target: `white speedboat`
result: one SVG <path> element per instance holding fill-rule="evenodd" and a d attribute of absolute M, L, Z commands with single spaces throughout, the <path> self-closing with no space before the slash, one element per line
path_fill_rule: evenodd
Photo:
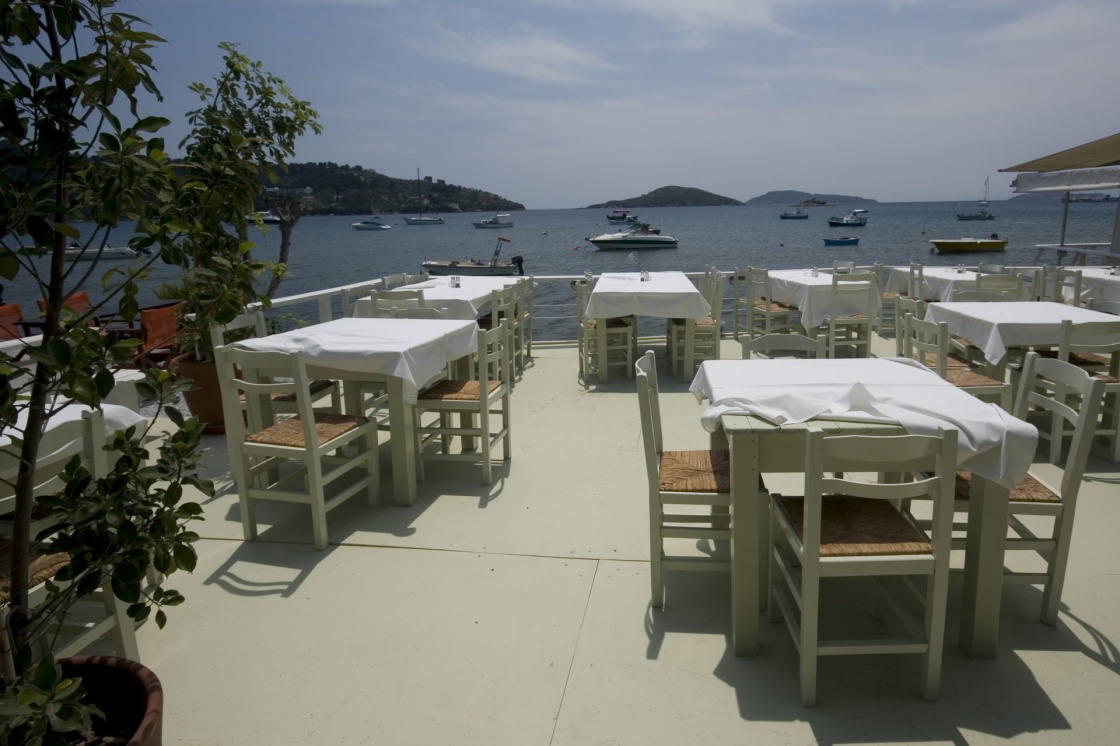
<path fill-rule="evenodd" d="M 126 260 L 133 259 L 151 254 L 146 250 L 140 251 L 127 247 L 114 247 L 104 246 L 100 250 L 90 247 L 84 249 L 77 245 L 73 245 L 65 250 L 65 257 L 69 260 L 83 260 L 87 261 L 100 260 Z"/>
<path fill-rule="evenodd" d="M 264 211 L 259 213 L 251 213 L 246 217 L 250 220 L 255 220 L 258 215 L 262 223 L 267 224 L 279 224 L 281 221 L 280 217 L 268 211 Z"/>
<path fill-rule="evenodd" d="M 586 239 L 600 250 L 623 250 L 644 249 L 677 248 L 679 243 L 674 237 L 663 235 L 657 232 L 637 229 L 638 230 L 620 230 L 615 233 L 610 233 Z"/>
<path fill-rule="evenodd" d="M 489 228 L 508 228 L 513 226 L 512 220 L 507 220 L 510 216 L 509 214 L 497 213 L 492 217 L 471 223 L 476 228 L 484 229 Z"/>
<path fill-rule="evenodd" d="M 864 209 L 854 209 L 843 217 L 829 217 L 828 222 L 829 226 L 833 227 L 842 226 L 865 226 L 867 222 L 867 218 L 863 215 L 868 211 Z"/>
<path fill-rule="evenodd" d="M 427 260 L 421 263 L 423 269 L 428 275 L 447 276 L 501 276 L 524 275 L 523 264 L 523 257 L 516 255 L 507 260 L 499 260 L 502 244 L 510 242 L 507 237 L 499 237 L 493 254 L 489 262 L 468 258 L 463 260 L 437 261 Z"/>
<path fill-rule="evenodd" d="M 353 223 L 351 225 L 354 230 L 361 230 L 365 231 L 372 230 L 386 230 L 391 229 L 390 225 L 381 221 L 377 216 L 376 217 L 362 221 Z"/>
<path fill-rule="evenodd" d="M 410 216 L 405 216 L 404 220 L 407 225 L 440 225 L 444 223 L 442 216 L 436 215 L 425 215 Z"/>

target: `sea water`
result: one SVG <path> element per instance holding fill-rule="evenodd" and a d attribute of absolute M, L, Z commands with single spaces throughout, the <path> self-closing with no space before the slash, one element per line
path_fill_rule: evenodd
<path fill-rule="evenodd" d="M 760 266 L 775 269 L 831 266 L 835 259 L 854 260 L 859 264 L 907 265 L 912 262 L 940 265 L 987 262 L 1026 266 L 1035 263 L 1036 245 L 1060 242 L 1063 207 L 1059 201 L 1017 199 L 992 203 L 988 208 L 997 218 L 990 221 L 958 221 L 955 214 L 977 211 L 973 202 L 865 203 L 867 226 L 829 228 L 827 218 L 845 214 L 857 204 L 807 208 L 808 220 L 780 220 L 784 205 L 717 207 L 649 208 L 634 210 L 642 221 L 679 240 L 678 248 L 631 251 L 598 251 L 587 239 L 620 229 L 606 221 L 607 209 L 549 209 L 512 212 L 513 228 L 476 229 L 471 224 L 489 213 L 444 214 L 444 225 L 408 226 L 398 215 L 381 216 L 393 229 L 360 232 L 350 227 L 363 216 L 304 216 L 293 230 L 288 272 L 278 295 L 284 296 L 355 283 L 396 273 L 420 273 L 423 260 L 489 259 L 502 235 L 502 259 L 521 254 L 527 275 L 581 275 L 586 271 L 701 271 L 710 265 L 729 272 L 737 267 Z M 1066 236 L 1067 243 L 1110 241 L 1117 203 L 1074 203 L 1069 206 Z M 931 252 L 930 238 L 986 237 L 994 233 L 1009 242 L 1004 252 L 939 255 Z M 26 315 L 33 315 L 41 290 L 26 273 L 6 284 L 3 300 L 20 302 Z M 257 258 L 276 260 L 280 241 L 278 227 L 266 225 L 266 233 L 250 228 Z M 177 270 L 157 264 L 149 279 L 142 284 L 141 306 L 155 301 L 154 287 L 177 276 Z M 574 302 L 567 286 L 543 286 L 535 299 L 539 306 Z M 99 262 L 88 285 L 91 298 L 99 297 L 99 277 L 108 269 L 126 262 Z M 554 331 L 551 324 L 534 325 L 539 337 L 573 336 L 570 321 Z M 824 237 L 859 236 L 859 246 L 824 247 Z M 109 238 L 110 245 L 124 245 L 132 234 L 127 223 Z M 1043 255 L 1043 262 L 1055 262 L 1052 250 Z M 80 270 L 91 269 L 85 262 L 77 264 Z M 574 309 L 555 312 L 574 316 Z M 45 271 L 45 259 L 36 264 Z M 541 316 L 555 315 L 541 309 Z"/>

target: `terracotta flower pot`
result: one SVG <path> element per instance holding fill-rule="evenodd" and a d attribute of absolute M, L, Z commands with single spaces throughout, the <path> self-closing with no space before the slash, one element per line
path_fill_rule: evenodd
<path fill-rule="evenodd" d="M 105 714 L 105 732 L 97 734 L 103 736 L 116 735 L 127 740 L 127 746 L 160 746 L 162 742 L 163 692 L 159 678 L 149 669 L 137 662 L 112 656 L 76 656 L 61 659 L 59 663 L 67 677 L 80 677 L 87 694 L 87 701 L 101 709 Z"/>
<path fill-rule="evenodd" d="M 196 362 L 191 355 L 182 355 L 174 358 L 171 362 L 172 370 L 181 377 L 190 379 L 194 382 L 196 389 L 182 393 L 191 413 L 204 423 L 203 434 L 223 434 L 225 430 L 224 416 L 220 386 L 216 364 L 211 362 L 204 363 Z"/>

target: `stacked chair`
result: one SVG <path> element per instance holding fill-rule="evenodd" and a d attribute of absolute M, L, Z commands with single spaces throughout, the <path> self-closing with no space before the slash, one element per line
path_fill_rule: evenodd
<path fill-rule="evenodd" d="M 590 376 L 598 371 L 601 366 L 623 367 L 628 378 L 632 375 L 637 340 L 636 331 L 636 320 L 632 317 L 620 318 L 596 319 L 586 316 L 587 303 L 595 280 L 586 278 L 572 282 L 576 297 L 577 319 L 577 342 L 579 358 L 579 376 L 585 388 L 589 386 Z M 598 334 L 606 334 L 606 360 L 599 359 Z"/>
<path fill-rule="evenodd" d="M 709 267 L 699 281 L 699 289 L 711 308 L 710 313 L 704 319 L 669 319 L 668 326 L 669 357 L 672 371 L 690 380 L 700 363 L 707 359 L 719 359 L 722 334 L 722 317 L 725 276 L 713 267 Z"/>

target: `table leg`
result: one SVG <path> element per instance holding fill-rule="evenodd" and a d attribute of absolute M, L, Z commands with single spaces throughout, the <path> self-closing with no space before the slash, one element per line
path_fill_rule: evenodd
<path fill-rule="evenodd" d="M 414 503 L 417 493 L 416 464 L 417 456 L 415 442 L 416 434 L 414 417 L 415 413 L 414 406 L 406 403 L 403 394 L 403 378 L 392 376 L 388 380 L 390 419 L 390 444 L 392 457 L 393 471 L 394 503 L 399 506 L 409 506 Z"/>
<path fill-rule="evenodd" d="M 1008 489 L 974 474 L 971 483 L 961 613 L 960 644 L 969 656 L 975 658 L 994 658 L 997 652 L 1000 609 L 1003 581 L 1004 553 L 1007 530 Z"/>
<path fill-rule="evenodd" d="M 759 610 L 764 607 L 765 597 L 761 594 L 766 573 L 767 529 L 768 506 L 759 491 L 759 449 L 758 436 L 754 434 L 735 434 L 730 437 L 731 461 L 731 487 L 732 641 L 736 657 L 757 655 L 759 647 Z"/>

